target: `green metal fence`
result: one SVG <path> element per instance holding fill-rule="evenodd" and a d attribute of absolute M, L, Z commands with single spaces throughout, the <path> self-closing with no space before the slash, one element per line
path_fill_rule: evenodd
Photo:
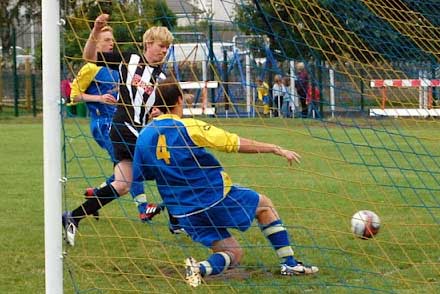
<path fill-rule="evenodd" d="M 18 69 L 15 73 L 12 69 L 4 69 L 0 70 L 0 116 L 8 116 L 33 115 L 35 116 L 42 111 L 42 74 L 40 70 L 32 70 L 29 68 Z"/>

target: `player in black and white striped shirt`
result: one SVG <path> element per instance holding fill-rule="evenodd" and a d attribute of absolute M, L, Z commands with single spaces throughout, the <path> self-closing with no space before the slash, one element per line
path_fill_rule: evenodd
<path fill-rule="evenodd" d="M 63 222 L 66 229 L 66 241 L 73 246 L 76 232 L 79 222 L 87 215 L 92 215 L 102 207 L 118 197 L 128 193 L 132 180 L 132 160 L 138 133 L 148 120 L 148 114 L 155 101 L 155 87 L 159 79 L 165 79 L 165 75 L 162 71 L 162 65 L 164 61 L 169 47 L 173 40 L 171 32 L 165 27 L 152 27 L 145 32 L 143 36 L 144 51 L 142 56 L 136 53 L 109 53 L 97 52 L 96 47 L 97 34 L 107 23 L 109 16 L 105 13 L 96 18 L 94 26 L 84 49 L 83 58 L 88 61 L 96 61 L 98 65 L 107 66 L 113 69 L 119 70 L 119 82 L 118 105 L 116 113 L 114 114 L 110 136 L 112 140 L 114 149 L 114 156 L 117 161 L 114 169 L 115 180 L 110 184 L 96 190 L 95 197 L 87 199 L 81 206 L 69 213 L 63 215 Z M 148 204 L 145 197 L 136 199 L 141 220 L 149 220 L 161 210 L 154 204 Z"/>

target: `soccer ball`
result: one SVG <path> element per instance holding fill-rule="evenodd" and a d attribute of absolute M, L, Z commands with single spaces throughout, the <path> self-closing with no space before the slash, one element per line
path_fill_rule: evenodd
<path fill-rule="evenodd" d="M 351 227 L 352 231 L 357 237 L 361 238 L 366 239 L 370 238 L 378 233 L 380 226 L 380 219 L 377 214 L 371 211 L 367 210 L 363 210 L 356 212 L 353 216 L 351 220 Z"/>

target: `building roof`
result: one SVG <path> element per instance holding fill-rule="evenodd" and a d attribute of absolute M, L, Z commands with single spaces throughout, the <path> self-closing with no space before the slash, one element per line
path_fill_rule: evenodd
<path fill-rule="evenodd" d="M 167 4 L 170 9 L 171 10 L 176 14 L 185 14 L 202 13 L 203 11 L 184 0 L 166 0 Z"/>

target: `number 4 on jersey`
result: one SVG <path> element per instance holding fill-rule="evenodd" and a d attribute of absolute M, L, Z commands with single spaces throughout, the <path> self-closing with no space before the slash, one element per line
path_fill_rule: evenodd
<path fill-rule="evenodd" d="M 157 159 L 162 159 L 164 160 L 166 164 L 170 164 L 170 153 L 167 148 L 166 138 L 165 135 L 159 135 L 156 150 L 156 155 Z"/>

